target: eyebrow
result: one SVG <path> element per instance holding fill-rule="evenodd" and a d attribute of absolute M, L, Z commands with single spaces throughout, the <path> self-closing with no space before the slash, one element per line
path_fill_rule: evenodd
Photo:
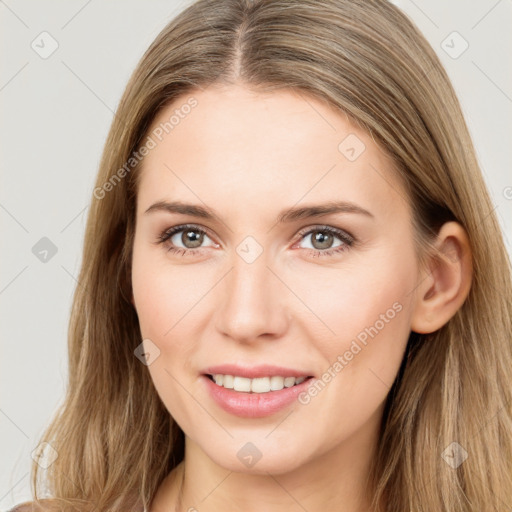
<path fill-rule="evenodd" d="M 276 220 L 277 223 L 286 223 L 308 218 L 318 217 L 330 214 L 339 213 L 350 213 L 361 214 L 374 219 L 374 214 L 354 203 L 345 201 L 331 201 L 323 204 L 311 205 L 298 207 L 294 207 L 281 211 Z M 145 212 L 145 214 L 158 211 L 188 215 L 209 220 L 215 220 L 220 221 L 220 217 L 212 209 L 198 205 L 189 204 L 177 201 L 172 202 L 162 201 L 158 201 L 149 207 Z"/>

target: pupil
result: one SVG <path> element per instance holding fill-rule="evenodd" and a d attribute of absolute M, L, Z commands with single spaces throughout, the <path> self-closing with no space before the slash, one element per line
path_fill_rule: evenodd
<path fill-rule="evenodd" d="M 333 235 L 329 234 L 325 234 L 324 232 L 317 232 L 315 236 L 314 235 L 314 240 L 315 242 L 319 242 L 321 246 L 321 247 L 318 248 L 328 248 L 330 245 L 331 240 Z"/>
<path fill-rule="evenodd" d="M 182 236 L 186 237 L 182 240 L 185 246 L 193 248 L 195 247 L 199 247 L 202 243 L 203 235 L 202 233 L 198 233 L 194 231 L 188 231 Z M 191 245 L 187 244 L 191 243 Z"/>

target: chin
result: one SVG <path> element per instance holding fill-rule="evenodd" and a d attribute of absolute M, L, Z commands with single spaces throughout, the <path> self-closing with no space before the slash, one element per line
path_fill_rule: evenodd
<path fill-rule="evenodd" d="M 274 443 L 263 440 L 248 441 L 246 435 L 243 442 L 232 442 L 224 449 L 218 452 L 211 453 L 205 452 L 212 461 L 225 469 L 233 472 L 260 475 L 277 475 L 287 473 L 296 469 L 306 463 L 306 459 L 303 456 L 297 459 L 297 452 L 301 452 L 300 446 L 305 443 L 293 443 L 287 442 L 286 447 L 276 447 Z M 228 458 L 227 453 L 232 454 Z M 268 435 L 267 431 L 264 435 Z"/>

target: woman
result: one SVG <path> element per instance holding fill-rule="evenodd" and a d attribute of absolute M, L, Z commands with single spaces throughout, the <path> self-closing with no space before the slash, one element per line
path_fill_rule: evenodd
<path fill-rule="evenodd" d="M 43 479 L 51 497 L 15 510 L 191 510 L 498 511 L 512 506 L 511 269 L 499 227 L 456 96 L 435 53 L 411 22 L 394 6 L 384 1 L 199 0 L 183 11 L 158 36 L 140 62 L 123 95 L 106 144 L 89 213 L 81 271 L 69 331 L 69 385 L 64 405 L 42 438 L 58 456 L 44 469 L 33 463 L 33 488 Z"/>

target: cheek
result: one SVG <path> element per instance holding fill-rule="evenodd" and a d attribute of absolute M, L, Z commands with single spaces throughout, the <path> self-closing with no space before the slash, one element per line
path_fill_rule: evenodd
<path fill-rule="evenodd" d="M 365 339 L 371 339 L 371 335 L 381 334 L 407 330 L 409 326 L 409 313 L 411 298 L 411 292 L 414 288 L 416 269 L 413 253 L 409 259 L 402 253 L 399 258 L 391 251 L 379 251 L 363 262 L 352 265 L 348 268 L 340 268 L 339 272 L 331 269 L 318 277 L 316 281 L 320 284 L 315 288 L 306 276 L 302 286 L 303 293 L 308 290 L 308 304 L 318 315 L 328 329 L 325 334 L 334 341 L 324 345 L 327 349 L 336 350 L 343 347 L 344 342 L 357 338 L 364 344 Z"/>
<path fill-rule="evenodd" d="M 329 332 L 322 336 L 318 336 L 318 329 L 309 328 L 309 334 L 315 341 L 315 346 L 324 362 L 322 373 L 318 378 L 319 382 L 299 399 L 309 414 L 324 423 L 326 439 L 334 433 L 337 441 L 355 433 L 371 416 L 380 412 L 399 369 L 410 332 L 410 307 L 408 294 L 411 288 L 412 270 L 403 267 L 395 269 L 394 279 L 383 279 L 391 267 L 367 274 L 354 274 L 354 280 L 344 279 L 346 289 L 333 290 L 328 299 L 324 296 L 323 309 L 319 308 L 323 304 L 317 301 L 319 315 L 336 334 Z M 339 415 L 333 415 L 331 411 L 339 411 Z"/>
<path fill-rule="evenodd" d="M 395 378 L 401 362 L 410 332 L 411 314 L 411 292 L 414 288 L 416 269 L 414 249 L 402 247 L 399 252 L 386 247 L 378 250 L 363 264 L 358 264 L 342 270 L 335 277 L 332 271 L 321 280 L 322 286 L 318 287 L 319 293 L 309 293 L 308 304 L 323 322 L 321 327 L 317 322 L 309 327 L 309 336 L 316 341 L 316 346 L 322 355 L 326 370 L 339 377 L 333 388 L 352 389 L 354 396 L 369 398 L 373 394 L 376 402 L 382 399 Z"/>
<path fill-rule="evenodd" d="M 132 283 L 133 295 L 142 335 L 160 344 L 159 340 L 163 340 L 176 321 L 171 312 L 178 312 L 182 309 L 181 305 L 185 302 L 188 291 L 179 280 L 180 273 L 178 268 L 175 278 L 169 280 L 169 273 L 165 265 L 160 261 L 162 254 L 165 258 L 165 250 L 160 253 L 142 247 L 135 238 L 132 263 Z"/>
<path fill-rule="evenodd" d="M 148 367 L 151 378 L 162 401 L 175 419 L 186 422 L 189 415 L 187 393 L 183 393 L 183 373 L 195 371 L 191 367 L 192 355 L 197 348 L 190 331 L 189 317 L 186 312 L 190 310 L 189 304 L 194 300 L 193 286 L 186 286 L 183 271 L 178 268 L 171 273 L 168 267 L 156 261 L 155 255 L 134 245 L 132 265 L 132 280 L 133 296 L 143 340 L 149 339 L 158 349 L 158 355 Z"/>
<path fill-rule="evenodd" d="M 172 267 L 166 259 L 165 251 L 158 252 L 138 247 L 135 242 L 132 265 L 132 285 L 135 306 L 143 339 L 149 338 L 160 349 L 160 357 L 148 368 L 156 379 L 156 372 L 166 370 L 174 372 L 178 366 L 181 372 L 189 367 L 192 356 L 197 349 L 198 337 L 196 333 L 201 331 L 200 300 L 208 291 L 207 285 L 209 281 L 199 277 L 200 272 L 191 270 L 193 268 L 176 265 Z M 164 375 L 164 379 L 169 380 L 169 376 Z"/>
<path fill-rule="evenodd" d="M 172 319 L 166 314 L 166 310 L 172 309 L 174 305 L 173 300 L 177 301 L 177 295 L 172 293 L 169 288 L 164 286 L 162 276 L 152 271 L 139 272 L 135 271 L 133 277 L 133 291 L 134 299 L 140 326 L 143 337 L 157 340 L 163 337 L 170 328 L 170 323 Z"/>

